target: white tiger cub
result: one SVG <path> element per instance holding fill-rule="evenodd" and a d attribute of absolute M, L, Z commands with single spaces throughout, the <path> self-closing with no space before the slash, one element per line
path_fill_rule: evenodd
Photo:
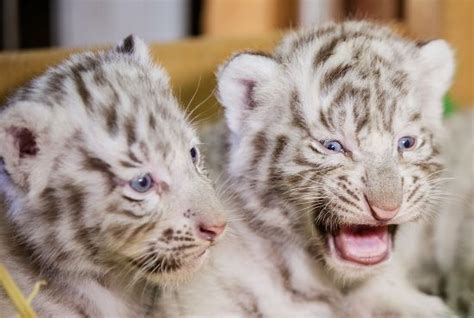
<path fill-rule="evenodd" d="M 4 198 L 0 221 L 0 262 L 5 265 L 26 296 L 37 281 L 45 280 L 47 284 L 31 304 L 40 317 L 143 317 L 154 312 L 154 300 L 163 285 L 175 284 L 196 272 L 207 257 L 209 247 L 214 244 L 224 230 L 226 223 L 223 208 L 205 172 L 197 149 L 198 139 L 172 94 L 167 74 L 160 68 L 153 65 L 146 46 L 140 39 L 130 36 L 114 49 L 106 52 L 78 54 L 40 76 L 14 94 L 0 112 L 0 188 Z M 0 317 L 12 317 L 16 311 L 0 287 Z"/>
<path fill-rule="evenodd" d="M 217 247 L 209 266 L 179 292 L 165 295 L 162 299 L 167 315 L 183 317 L 446 317 L 451 313 L 440 299 L 421 293 L 409 283 L 392 252 L 395 230 L 399 224 L 429 217 L 437 203 L 436 188 L 442 164 L 438 149 L 442 130 L 442 97 L 450 85 L 454 67 L 453 53 L 447 44 L 440 40 L 419 44 L 400 38 L 388 29 L 367 22 L 347 22 L 294 33 L 286 36 L 272 55 L 251 52 L 234 55 L 218 72 L 218 97 L 225 110 L 226 122 L 230 132 L 227 146 L 229 186 L 235 199 L 237 221 L 232 222 L 228 237 Z M 209 149 L 211 153 L 222 149 L 222 142 L 216 142 L 218 131 L 210 132 L 219 149 Z"/>

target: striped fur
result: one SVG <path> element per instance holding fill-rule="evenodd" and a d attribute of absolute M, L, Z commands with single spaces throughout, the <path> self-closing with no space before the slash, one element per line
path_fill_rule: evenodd
<path fill-rule="evenodd" d="M 35 282 L 44 279 L 48 283 L 32 304 L 40 316 L 117 317 L 145 315 L 161 286 L 180 282 L 198 269 L 207 255 L 206 250 L 215 242 L 198 235 L 199 227 L 225 224 L 223 209 L 210 182 L 205 173 L 202 160 L 193 161 L 189 150 L 198 144 L 197 137 L 172 94 L 166 72 L 151 63 L 146 45 L 138 38 L 130 36 L 115 48 L 107 52 L 77 54 L 17 91 L 0 112 L 0 185 L 5 201 L 0 224 L 0 262 L 5 263 L 25 294 L 29 293 Z M 146 193 L 138 193 L 131 188 L 129 181 L 148 172 L 155 181 L 154 187 Z M 4 294 L 0 292 L 1 316 L 13 316 L 12 309 Z"/>
<path fill-rule="evenodd" d="M 442 40 L 420 45 L 400 38 L 386 28 L 364 22 L 346 22 L 288 34 L 272 55 L 250 52 L 235 54 L 218 72 L 218 97 L 225 110 L 226 121 L 229 132 L 228 145 L 217 150 L 228 149 L 227 175 L 235 200 L 237 218 L 242 220 L 233 224 L 232 233 L 239 238 L 239 244 L 228 240 L 222 244 L 207 275 L 200 275 L 191 286 L 176 296 L 173 311 L 200 316 L 217 316 L 227 313 L 231 316 L 272 317 L 298 316 L 305 317 L 368 317 L 390 315 L 405 317 L 434 317 L 448 312 L 439 299 L 421 294 L 405 281 L 394 260 L 373 266 L 358 266 L 342 261 L 330 251 L 328 238 L 343 226 L 356 224 L 381 225 L 368 208 L 367 201 L 389 208 L 401 203 L 400 212 L 387 223 L 395 225 L 429 217 L 437 203 L 437 182 L 442 165 L 438 147 L 442 132 L 441 113 L 441 98 L 448 88 L 453 70 L 453 57 L 450 49 Z M 416 149 L 403 152 L 397 148 L 399 137 L 417 136 Z M 322 145 L 327 140 L 340 140 L 344 146 L 344 151 L 332 153 Z M 205 285 L 214 297 L 202 292 Z"/>

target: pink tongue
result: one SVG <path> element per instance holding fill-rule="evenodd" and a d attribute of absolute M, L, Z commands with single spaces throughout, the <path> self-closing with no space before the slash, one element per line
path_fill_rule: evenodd
<path fill-rule="evenodd" d="M 335 246 L 341 257 L 346 260 L 366 265 L 371 265 L 379 263 L 385 259 L 389 252 L 389 240 L 388 227 L 386 226 L 373 227 L 360 225 L 362 226 L 352 226 L 341 229 L 334 237 Z"/>

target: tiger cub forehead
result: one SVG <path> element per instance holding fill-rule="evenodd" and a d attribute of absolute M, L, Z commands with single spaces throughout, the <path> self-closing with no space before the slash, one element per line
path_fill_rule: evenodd
<path fill-rule="evenodd" d="M 442 41 L 418 43 L 400 37 L 388 28 L 370 23 L 352 21 L 339 24 L 331 23 L 319 28 L 291 33 L 284 38 L 272 56 L 281 65 L 284 76 L 279 76 L 280 82 L 277 89 L 285 96 L 296 104 L 303 104 L 302 116 L 309 118 L 320 118 L 320 124 L 326 129 L 352 135 L 365 135 L 361 130 L 370 128 L 393 135 L 406 128 L 406 123 L 411 123 L 427 125 L 435 129 L 440 128 L 438 119 L 441 109 L 428 109 L 433 103 L 437 104 L 442 95 L 443 89 L 452 78 L 448 75 L 440 80 L 441 74 L 452 73 L 453 64 L 442 62 L 452 60 L 452 53 Z M 437 74 L 433 74 L 436 68 Z"/>
<path fill-rule="evenodd" d="M 31 113 L 31 118 L 38 116 L 47 118 L 47 120 L 39 120 L 33 124 L 43 126 L 37 131 L 45 131 L 48 140 L 57 145 L 47 158 L 53 158 L 56 153 L 72 147 L 87 151 L 89 157 L 94 156 L 117 167 L 130 168 L 148 166 L 162 166 L 171 168 L 181 161 L 188 160 L 189 149 L 197 143 L 197 137 L 191 125 L 186 122 L 185 116 L 171 91 L 168 75 L 159 67 L 150 67 L 149 61 L 142 61 L 133 56 L 112 52 L 87 53 L 74 56 L 59 66 L 51 69 L 44 75 L 34 80 L 15 94 L 9 101 L 8 106 L 20 106 L 20 111 Z M 125 171 L 129 179 L 137 171 Z"/>
<path fill-rule="evenodd" d="M 78 54 L 59 66 L 53 68 L 18 91 L 9 101 L 8 105 L 23 103 L 38 104 L 27 107 L 28 111 L 52 115 L 51 122 L 55 121 L 60 124 L 61 136 L 66 136 L 68 132 L 80 130 L 91 136 L 90 141 L 97 141 L 103 137 L 112 138 L 124 138 L 131 144 L 145 138 L 152 140 L 159 138 L 179 141 L 185 139 L 189 142 L 194 138 L 195 134 L 191 126 L 185 121 L 185 117 L 171 91 L 168 75 L 159 67 L 151 67 L 131 56 L 112 52 L 100 52 Z"/>

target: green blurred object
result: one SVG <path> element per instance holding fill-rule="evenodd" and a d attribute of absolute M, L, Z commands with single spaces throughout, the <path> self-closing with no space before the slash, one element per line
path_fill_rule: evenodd
<path fill-rule="evenodd" d="M 444 116 L 447 117 L 451 116 L 456 110 L 457 107 L 456 106 L 451 97 L 448 94 L 444 96 L 443 100 Z"/>

